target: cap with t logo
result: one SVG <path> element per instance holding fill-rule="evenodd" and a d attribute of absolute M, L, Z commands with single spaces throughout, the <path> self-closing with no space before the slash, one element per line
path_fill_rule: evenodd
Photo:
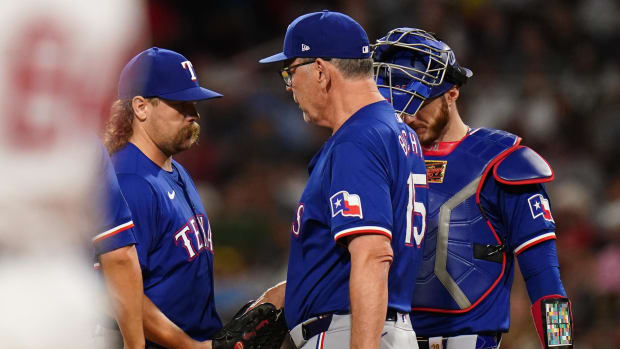
<path fill-rule="evenodd" d="M 203 100 L 223 96 L 218 93 L 199 86 L 197 75 L 191 62 L 185 57 L 177 52 L 156 47 L 152 47 L 140 53 L 130 60 L 123 69 L 120 76 L 118 87 L 118 98 L 123 99 L 129 99 L 135 96 L 154 97 L 176 101 L 192 101 Z"/>

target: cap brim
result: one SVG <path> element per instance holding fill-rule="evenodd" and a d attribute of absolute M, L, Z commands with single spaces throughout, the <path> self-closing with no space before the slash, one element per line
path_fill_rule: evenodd
<path fill-rule="evenodd" d="M 282 61 L 290 59 L 290 57 L 288 57 L 282 52 L 279 53 L 259 60 L 259 63 L 270 63 Z"/>
<path fill-rule="evenodd" d="M 158 96 L 161 98 L 174 101 L 193 101 L 206 100 L 208 99 L 222 97 L 223 95 L 214 91 L 212 91 L 202 87 L 193 87 L 188 89 L 172 93 L 164 94 Z"/>

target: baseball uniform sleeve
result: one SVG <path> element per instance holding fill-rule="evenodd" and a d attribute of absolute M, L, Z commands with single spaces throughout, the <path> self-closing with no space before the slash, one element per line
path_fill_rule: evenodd
<path fill-rule="evenodd" d="M 380 234 L 391 238 L 392 220 L 393 214 L 390 196 L 389 175 L 385 158 L 376 153 L 365 144 L 350 142 L 343 142 L 335 146 L 332 153 L 329 194 L 332 234 L 336 240 L 346 236 L 357 234 Z"/>
<path fill-rule="evenodd" d="M 150 184 L 142 177 L 132 174 L 119 174 L 118 179 L 121 189 L 125 196 L 135 224 L 134 233 L 137 242 L 136 246 L 141 267 L 144 270 L 148 270 L 149 263 L 148 256 L 152 246 L 154 237 L 157 231 L 158 223 L 158 204 L 157 197 Z"/>
<path fill-rule="evenodd" d="M 124 198 L 119 186 L 116 175 L 106 150 L 102 148 L 102 161 L 101 165 L 102 173 L 99 191 L 99 196 L 102 201 L 102 215 L 101 226 L 92 240 L 96 255 L 100 255 L 125 246 L 131 245 L 136 243 L 133 229 L 134 225 L 130 211 Z"/>
<path fill-rule="evenodd" d="M 561 282 L 559 265 L 555 243 L 552 239 L 535 245 L 522 252 L 518 257 L 519 266 L 527 287 L 528 294 L 532 303 L 545 296 L 557 294 L 566 297 L 566 293 Z"/>
<path fill-rule="evenodd" d="M 530 247 L 545 241 L 556 238 L 555 233 L 555 224 L 551 212 L 550 201 L 543 185 L 539 184 L 512 186 L 497 184 L 500 188 L 499 193 L 499 198 L 501 213 L 508 235 L 507 243 L 510 250 L 516 255 L 518 255 Z"/>

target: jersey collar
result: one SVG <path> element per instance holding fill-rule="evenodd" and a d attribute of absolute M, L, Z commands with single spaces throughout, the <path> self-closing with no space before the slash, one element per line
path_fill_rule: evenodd
<path fill-rule="evenodd" d="M 443 142 L 436 142 L 427 147 L 422 147 L 423 151 L 423 155 L 428 156 L 446 156 L 450 154 L 461 142 L 469 136 L 472 132 L 471 128 L 469 128 L 468 131 L 464 137 L 457 141 Z"/>

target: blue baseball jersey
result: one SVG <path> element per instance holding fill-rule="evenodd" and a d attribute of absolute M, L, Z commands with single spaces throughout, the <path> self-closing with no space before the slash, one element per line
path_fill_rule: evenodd
<path fill-rule="evenodd" d="M 424 153 L 429 171 L 429 228 L 423 266 L 420 270 L 413 305 L 412 322 L 417 335 L 426 337 L 503 332 L 507 332 L 509 328 L 510 292 L 513 281 L 515 257 L 529 248 L 551 239 L 555 239 L 555 226 L 548 197 L 543 184 L 535 178 L 519 181 L 505 181 L 497 176 L 497 163 L 507 154 L 521 148 L 518 137 L 501 131 L 488 129 L 478 129 L 470 132 L 461 142 L 435 144 L 432 149 L 425 149 Z M 484 246 L 503 246 L 493 251 Z M 562 287 L 558 277 L 554 290 Z M 442 275 L 442 282 L 438 284 L 437 275 Z M 512 172 L 521 171 L 515 167 Z M 436 262 L 443 257 L 443 263 Z M 541 258 L 545 263 L 549 258 Z"/>
<path fill-rule="evenodd" d="M 285 315 L 289 329 L 313 316 L 330 313 L 343 314 L 350 312 L 349 285 L 351 261 L 346 245 L 338 242 L 341 238 L 357 234 L 381 234 L 390 238 L 394 256 L 388 279 L 388 307 L 405 312 L 409 312 L 415 281 L 409 276 L 416 273 L 419 266 L 424 238 L 427 195 L 425 169 L 420 144 L 414 131 L 396 117 L 393 108 L 389 103 L 382 101 L 365 106 L 350 117 L 321 148 L 309 164 L 309 178 L 298 205 L 292 226 L 285 303 Z"/>
<path fill-rule="evenodd" d="M 184 168 L 172 159 L 172 172 L 165 171 L 143 154 L 135 145 L 129 143 L 112 156 L 120 186 L 124 193 L 136 225 L 135 230 L 138 256 L 143 276 L 144 292 L 167 317 L 193 338 L 199 340 L 209 339 L 222 325 L 215 308 L 213 273 L 213 247 L 210 225 L 198 193 L 192 180 Z"/>
<path fill-rule="evenodd" d="M 134 225 L 131 214 L 124 197 L 120 189 L 115 172 L 106 149 L 102 145 L 100 146 L 101 158 L 100 164 L 101 178 L 98 182 L 100 186 L 97 190 L 99 191 L 96 196 L 100 198 L 101 202 L 100 208 L 102 213 L 100 220 L 101 226 L 92 240 L 96 256 L 136 243 L 133 229 Z M 95 267 L 98 268 L 98 263 L 95 263 Z"/>

